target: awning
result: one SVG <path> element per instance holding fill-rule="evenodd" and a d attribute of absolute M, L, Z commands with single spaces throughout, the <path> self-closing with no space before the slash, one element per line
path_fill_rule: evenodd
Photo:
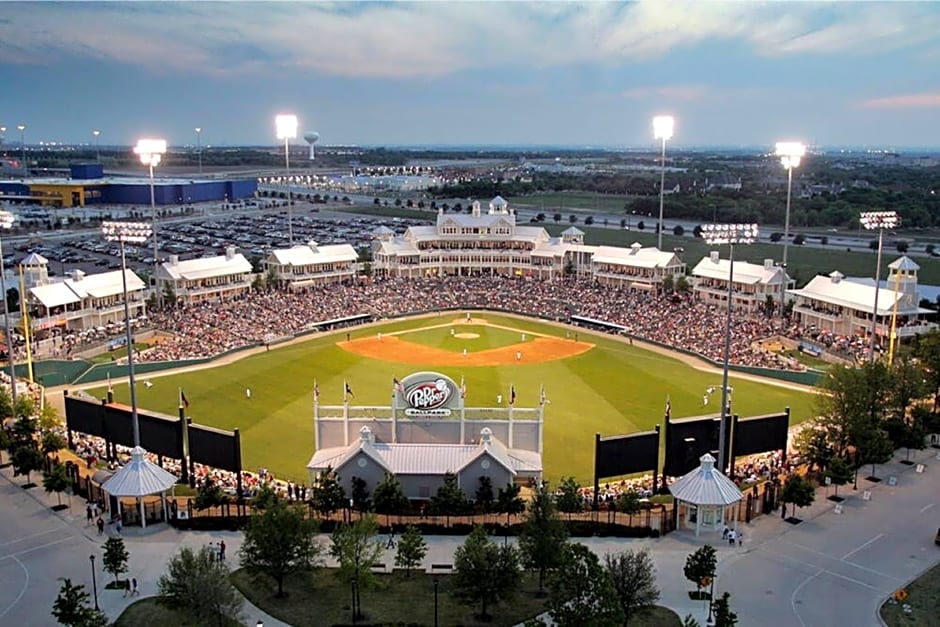
<path fill-rule="evenodd" d="M 73 292 L 64 282 L 58 282 L 34 287 L 30 289 L 30 293 L 45 307 L 50 308 L 76 303 L 81 301 L 80 297 Z"/>

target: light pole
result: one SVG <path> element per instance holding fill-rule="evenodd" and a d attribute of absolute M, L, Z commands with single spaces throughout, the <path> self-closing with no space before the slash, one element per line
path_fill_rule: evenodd
<path fill-rule="evenodd" d="M 434 597 L 434 627 L 439 627 L 438 610 L 438 601 L 439 581 L 437 577 L 434 577 L 433 581 Z"/>
<path fill-rule="evenodd" d="M 24 180 L 28 174 L 28 169 L 26 163 L 25 136 L 26 125 L 21 123 L 16 127 L 20 131 L 21 139 L 21 161 L 22 161 L 21 165 L 23 169 L 24 173 Z"/>
<path fill-rule="evenodd" d="M 805 154 L 805 145 L 799 142 L 777 142 L 776 147 L 776 155 L 781 158 L 781 163 L 788 173 L 788 177 L 783 247 L 782 266 L 784 270 L 784 278 L 781 288 L 780 309 L 782 317 L 786 285 L 786 271 L 788 260 L 789 231 L 792 188 L 793 169 L 799 166 L 802 158 Z"/>
<path fill-rule="evenodd" d="M 734 244 L 751 244 L 757 239 L 759 230 L 757 224 L 706 224 L 701 227 L 702 237 L 707 244 L 716 246 L 724 244 L 729 244 L 729 265 L 726 322 L 725 326 L 721 416 L 719 434 L 719 452 L 718 467 L 721 473 L 727 472 L 727 462 L 726 437 L 728 426 L 728 400 L 729 388 L 728 384 L 730 352 L 731 326 L 733 303 L 733 282 Z"/>
<path fill-rule="evenodd" d="M 877 318 L 880 283 L 881 265 L 884 228 L 893 229 L 899 225 L 900 219 L 896 211 L 878 211 L 874 212 L 861 212 L 859 221 L 866 230 L 878 230 L 879 235 L 878 239 L 874 301 L 872 315 L 870 346 L 870 361 L 875 362 L 875 349 L 877 330 Z"/>
<path fill-rule="evenodd" d="M 91 568 L 93 584 L 94 606 L 96 611 L 100 610 L 98 602 L 97 589 L 96 579 L 95 562 L 95 554 L 90 555 Z"/>
<path fill-rule="evenodd" d="M 145 139 L 139 139 L 133 151 L 139 156 L 142 164 L 149 167 L 150 193 L 152 216 L 153 248 L 154 265 L 153 282 L 158 308 L 162 306 L 162 296 L 157 286 L 157 269 L 159 264 L 158 247 L 157 218 L 155 203 L 154 180 L 154 167 L 160 163 L 162 156 L 166 151 L 167 145 L 164 139 Z"/>
<path fill-rule="evenodd" d="M 134 442 L 135 448 L 140 446 L 139 428 L 137 410 L 135 378 L 129 304 L 127 285 L 125 249 L 125 243 L 143 243 L 152 233 L 151 227 L 148 223 L 128 222 L 118 222 L 104 221 L 101 227 L 104 238 L 110 242 L 116 242 L 120 243 L 121 257 L 122 284 L 124 303 L 125 327 L 125 334 L 128 363 L 128 371 Z"/>
<path fill-rule="evenodd" d="M 100 163 L 99 137 L 102 132 L 98 129 L 93 129 L 92 133 L 95 139 L 96 158 L 96 162 Z"/>
<path fill-rule="evenodd" d="M 5 134 L 8 128 L 4 125 L 0 125 L 0 147 L 1 149 L 5 141 Z"/>
<path fill-rule="evenodd" d="M 196 127 L 195 129 L 197 140 L 198 169 L 199 175 L 202 176 L 202 166 L 201 143 L 201 135 L 202 127 Z"/>
<path fill-rule="evenodd" d="M 298 123 L 297 116 L 292 114 L 279 114 L 275 119 L 277 138 L 284 140 L 285 152 L 285 162 L 288 196 L 288 223 L 289 247 L 293 247 L 292 212 L 292 200 L 290 180 L 289 143 L 290 139 L 296 138 L 297 134 Z"/>
<path fill-rule="evenodd" d="M 0 291 L 2 291 L 5 341 L 8 350 L 9 370 L 11 385 L 11 397 L 14 419 L 16 419 L 17 393 L 14 344 L 10 326 L 6 283 L 5 280 L 5 270 L 3 261 L 2 242 L 0 238 Z M 7 230 L 11 229 L 16 216 L 8 211 L 0 211 L 0 230 Z"/>
<path fill-rule="evenodd" d="M 662 144 L 661 159 L 661 174 L 660 197 L 657 248 L 662 251 L 663 221 L 664 195 L 665 159 L 666 141 L 672 138 L 674 129 L 674 119 L 671 115 L 655 116 L 653 120 L 654 133 L 654 137 L 661 140 Z"/>

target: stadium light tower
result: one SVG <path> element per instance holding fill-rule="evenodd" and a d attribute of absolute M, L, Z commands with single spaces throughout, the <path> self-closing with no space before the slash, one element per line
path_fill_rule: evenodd
<path fill-rule="evenodd" d="M 661 159 L 661 177 L 658 230 L 657 248 L 662 251 L 663 223 L 664 195 L 665 160 L 666 142 L 673 137 L 674 127 L 674 120 L 673 116 L 663 115 L 653 117 L 654 137 L 661 140 L 662 144 Z"/>
<path fill-rule="evenodd" d="M 875 288 L 870 341 L 870 362 L 875 360 L 875 348 L 877 329 L 877 316 L 880 287 L 880 282 L 883 236 L 884 229 L 894 229 L 899 225 L 900 219 L 896 211 L 879 211 L 875 212 L 861 212 L 860 221 L 865 230 L 873 230 L 877 229 L 879 234 L 878 241 L 875 280 Z"/>
<path fill-rule="evenodd" d="M 781 159 L 781 163 L 788 173 L 788 177 L 783 247 L 782 264 L 785 274 L 788 261 L 789 232 L 793 169 L 799 166 L 802 158 L 805 154 L 805 146 L 800 142 L 777 142 L 775 153 Z M 780 308 L 782 316 L 786 285 L 785 279 L 781 288 Z"/>
<path fill-rule="evenodd" d="M 153 281 L 158 307 L 162 306 L 162 295 L 157 287 L 157 269 L 159 264 L 158 249 L 157 217 L 155 205 L 154 178 L 154 167 L 160 164 L 162 156 L 166 152 L 167 146 L 166 141 L 162 139 L 148 139 L 144 138 L 137 141 L 134 151 L 139 157 L 142 164 L 147 165 L 149 169 L 150 195 L 152 214 L 153 251 L 154 261 Z"/>
<path fill-rule="evenodd" d="M 21 141 L 21 166 L 24 172 L 24 180 L 28 173 L 28 169 L 26 163 L 25 136 L 26 124 L 21 123 L 16 127 L 20 131 Z"/>
<path fill-rule="evenodd" d="M 14 420 L 16 417 L 17 391 L 15 367 L 15 356 L 10 324 L 5 276 L 5 270 L 3 262 L 2 241 L 0 237 L 0 291 L 2 291 L 4 322 L 5 343 L 7 347 L 9 364 L 9 372 L 11 383 L 11 395 L 12 405 L 14 412 Z M 6 211 L 0 211 L 0 230 L 7 230 L 11 229 L 15 220 L 16 216 L 10 212 Z"/>
<path fill-rule="evenodd" d="M 128 363 L 128 371 L 134 443 L 135 448 L 140 446 L 140 438 L 137 408 L 132 339 L 126 270 L 125 243 L 132 243 L 138 244 L 145 242 L 152 232 L 151 224 L 135 222 L 120 222 L 104 221 L 101 228 L 104 238 L 110 242 L 116 242 L 120 243 L 121 257 L 122 285 L 124 305 L 126 344 Z"/>
<path fill-rule="evenodd" d="M 276 116 L 275 120 L 277 139 L 284 139 L 285 153 L 285 162 L 288 196 L 288 223 L 289 247 L 293 247 L 292 212 L 292 199 L 290 181 L 289 142 L 297 136 L 298 120 L 296 115 L 290 114 L 281 114 Z"/>
<path fill-rule="evenodd" d="M 195 127 L 195 131 L 197 140 L 198 169 L 200 177 L 203 173 L 202 166 L 201 138 L 202 127 Z"/>
<path fill-rule="evenodd" d="M 701 227 L 703 240 L 710 246 L 729 245 L 729 263 L 727 305 L 727 310 L 724 339 L 724 350 L 720 428 L 719 433 L 719 452 L 718 467 L 721 473 L 727 472 L 728 461 L 726 447 L 726 437 L 728 426 L 728 401 L 729 387 L 728 383 L 729 373 L 731 326 L 733 303 L 733 285 L 734 245 L 739 244 L 750 244 L 757 240 L 759 230 L 757 224 L 706 224 Z"/>
<path fill-rule="evenodd" d="M 99 137 L 102 132 L 98 129 L 94 129 L 92 132 L 95 140 L 96 158 L 96 162 L 100 163 Z"/>

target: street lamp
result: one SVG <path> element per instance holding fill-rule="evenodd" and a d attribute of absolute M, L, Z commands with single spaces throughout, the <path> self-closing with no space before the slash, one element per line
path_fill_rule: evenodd
<path fill-rule="evenodd" d="M 150 193 L 152 216 L 153 248 L 154 266 L 153 279 L 158 307 L 162 306 L 162 296 L 157 286 L 157 269 L 159 262 L 158 249 L 157 218 L 155 206 L 154 179 L 153 169 L 160 163 L 162 156 L 166 152 L 167 144 L 164 139 L 139 139 L 133 151 L 139 156 L 142 164 L 149 167 Z"/>
<path fill-rule="evenodd" d="M 877 327 L 877 317 L 880 282 L 883 236 L 884 229 L 894 229 L 899 225 L 900 219 L 896 211 L 878 211 L 874 212 L 861 212 L 859 221 L 866 230 L 878 230 L 879 234 L 878 240 L 874 300 L 872 315 L 870 346 L 870 361 L 874 362 Z"/>
<path fill-rule="evenodd" d="M 719 436 L 719 450 L 718 469 L 724 473 L 727 469 L 727 463 L 726 438 L 728 417 L 729 371 L 731 328 L 733 301 L 734 244 L 751 244 L 758 238 L 758 224 L 706 224 L 701 226 L 701 236 L 708 245 L 729 244 L 729 265 L 726 322 L 725 326 L 721 413 Z"/>
<path fill-rule="evenodd" d="M 0 125 L 0 147 L 1 149 L 5 141 L 5 134 L 8 128 L 4 125 Z"/>
<path fill-rule="evenodd" d="M 16 127 L 20 131 L 21 139 L 21 151 L 22 157 L 21 156 L 22 165 L 21 163 L 24 173 L 24 180 L 28 173 L 28 169 L 26 165 L 25 137 L 26 125 L 21 123 Z"/>
<path fill-rule="evenodd" d="M 93 553 L 90 557 L 92 577 L 93 583 L 94 605 L 96 611 L 100 610 L 98 602 L 97 589 L 96 579 L 95 562 L 95 556 Z"/>
<path fill-rule="evenodd" d="M 664 195 L 665 159 L 666 141 L 673 137 L 674 125 L 674 117 L 665 115 L 663 116 L 657 116 L 653 118 L 654 136 L 657 139 L 661 139 L 662 144 L 661 161 L 661 176 L 658 233 L 657 248 L 662 251 L 663 219 Z"/>
<path fill-rule="evenodd" d="M 288 114 L 279 114 L 275 119 L 277 138 L 284 140 L 285 152 L 285 161 L 288 196 L 288 222 L 289 246 L 293 247 L 292 214 L 292 199 L 290 183 L 289 140 L 297 137 L 298 120 L 296 115 Z"/>
<path fill-rule="evenodd" d="M 95 139 L 96 158 L 96 162 L 100 162 L 99 138 L 101 131 L 98 129 L 93 129 L 92 133 Z"/>
<path fill-rule="evenodd" d="M 125 330 L 131 407 L 134 443 L 135 448 L 140 446 L 139 427 L 138 421 L 131 327 L 127 285 L 125 249 L 125 243 L 143 243 L 152 233 L 152 228 L 148 223 L 104 221 L 101 227 L 104 238 L 110 242 L 116 242 L 120 243 L 121 257 L 122 285 L 124 302 Z"/>
<path fill-rule="evenodd" d="M 805 146 L 800 142 L 777 142 L 775 154 L 781 159 L 781 163 L 788 173 L 788 178 L 783 247 L 782 266 L 784 270 L 784 279 L 781 289 L 780 307 L 782 316 L 786 285 L 786 272 L 788 257 L 789 232 L 793 169 L 799 166 L 802 158 L 805 154 Z"/>
<path fill-rule="evenodd" d="M 11 385 L 11 396 L 14 419 L 18 417 L 16 415 L 17 397 L 17 389 L 15 367 L 15 357 L 10 325 L 4 263 L 3 264 L 2 238 L 0 238 L 0 290 L 2 293 L 4 320 L 4 324 L 5 342 L 7 346 Z M 7 230 L 11 229 L 16 216 L 8 211 L 0 211 L 0 230 Z"/>
<path fill-rule="evenodd" d="M 201 143 L 201 135 L 202 127 L 196 127 L 195 129 L 197 140 L 198 169 L 200 177 L 202 174 L 202 166 Z"/>

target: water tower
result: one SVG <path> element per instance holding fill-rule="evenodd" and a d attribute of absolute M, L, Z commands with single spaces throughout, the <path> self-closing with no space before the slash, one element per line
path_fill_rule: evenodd
<path fill-rule="evenodd" d="M 314 144 L 318 141 L 320 137 L 319 133 L 315 132 L 306 132 L 303 136 L 304 140 L 309 144 L 309 159 L 314 161 L 315 157 L 315 148 Z"/>

